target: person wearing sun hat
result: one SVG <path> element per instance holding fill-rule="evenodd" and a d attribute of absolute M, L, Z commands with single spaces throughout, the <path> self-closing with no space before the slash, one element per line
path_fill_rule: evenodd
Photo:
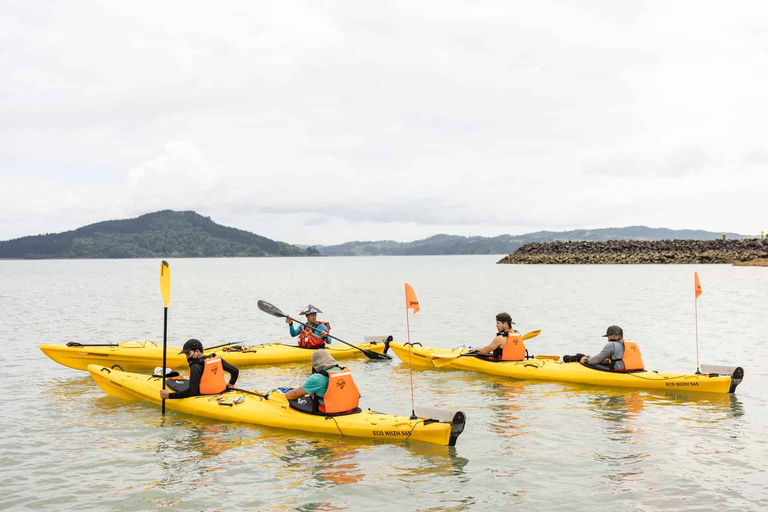
<path fill-rule="evenodd" d="M 303 407 L 311 406 L 311 410 L 304 411 L 337 414 L 342 414 L 352 412 L 359 406 L 359 391 L 352 377 L 352 373 L 348 368 L 344 368 L 324 349 L 320 349 L 313 352 L 311 357 L 312 375 L 299 387 L 290 390 L 284 393 L 287 400 L 301 400 L 308 395 L 312 399 L 308 402 L 304 400 Z"/>
<path fill-rule="evenodd" d="M 299 340 L 298 344 L 300 347 L 318 349 L 332 342 L 328 337 L 330 330 L 330 323 L 322 321 L 317 321 L 317 313 L 323 312 L 311 304 L 310 304 L 298 314 L 306 316 L 306 326 L 293 326 L 293 320 L 290 316 L 286 317 L 286 322 L 289 326 L 291 337 L 299 336 Z"/>

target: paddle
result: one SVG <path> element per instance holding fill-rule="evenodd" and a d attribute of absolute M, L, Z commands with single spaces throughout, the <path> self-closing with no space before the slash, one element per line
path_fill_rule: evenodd
<path fill-rule="evenodd" d="M 376 360 L 387 360 L 392 359 L 389 355 L 381 354 L 372 351 L 360 348 L 354 345 L 328 334 L 328 337 L 363 352 L 368 358 Z M 257 304 L 259 309 L 266 313 L 279 318 L 289 318 L 279 308 L 263 300 L 258 300 Z M 301 325 L 307 328 L 307 325 L 294 319 L 290 319 Z"/>
<path fill-rule="evenodd" d="M 266 394 L 263 394 L 234 387 L 228 389 L 253 395 L 258 396 L 267 400 L 274 400 L 277 402 L 283 402 L 287 403 L 287 399 L 283 394 L 278 391 L 271 392 Z"/>
<path fill-rule="evenodd" d="M 432 364 L 437 368 L 444 367 L 454 362 L 459 357 L 475 355 L 471 353 L 459 353 L 461 354 L 432 355 Z M 525 341 L 534 338 L 540 334 L 541 330 L 536 330 L 528 333 L 522 336 L 522 340 Z"/>
<path fill-rule="evenodd" d="M 164 304 L 164 323 L 163 346 L 163 352 L 162 389 L 166 390 L 167 346 L 167 322 L 168 308 L 170 297 L 170 268 L 168 263 L 164 259 L 161 263 L 160 276 L 160 282 L 161 292 Z M 161 410 L 163 416 L 165 413 L 165 399 L 163 398 Z"/>

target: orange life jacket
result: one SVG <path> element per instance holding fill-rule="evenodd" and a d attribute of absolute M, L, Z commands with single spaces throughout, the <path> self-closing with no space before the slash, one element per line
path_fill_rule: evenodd
<path fill-rule="evenodd" d="M 303 327 L 299 334 L 299 340 L 298 344 L 300 347 L 313 348 L 322 348 L 325 344 L 325 339 L 321 336 L 316 336 L 313 332 L 316 325 L 325 325 L 329 334 L 330 332 L 330 325 L 328 322 L 318 321 L 311 325 L 307 324 L 307 327 Z"/>
<path fill-rule="evenodd" d="M 623 371 L 634 370 L 644 370 L 644 365 L 642 359 L 640 350 L 636 342 L 628 341 L 624 341 L 624 354 L 622 358 L 625 367 Z"/>
<path fill-rule="evenodd" d="M 324 371 L 320 373 L 328 376 L 329 381 L 327 390 L 323 398 L 325 404 L 319 404 L 318 408 L 321 412 L 332 413 L 338 413 L 351 411 L 358 407 L 360 395 L 357 387 L 348 368 L 334 371 Z"/>
<path fill-rule="evenodd" d="M 199 391 L 201 395 L 206 395 L 222 393 L 227 387 L 227 383 L 221 357 L 210 356 L 204 359 L 204 367 L 200 382 L 200 386 Z"/>
<path fill-rule="evenodd" d="M 522 335 L 516 331 L 507 331 L 507 341 L 503 348 L 494 350 L 494 357 L 500 361 L 521 361 L 525 359 L 526 353 L 526 348 L 522 339 Z"/>

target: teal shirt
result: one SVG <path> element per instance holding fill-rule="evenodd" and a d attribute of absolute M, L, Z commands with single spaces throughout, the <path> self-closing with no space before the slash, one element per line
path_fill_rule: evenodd
<path fill-rule="evenodd" d="M 323 403 L 323 398 L 328 388 L 329 378 L 319 373 L 314 373 L 301 385 L 307 394 L 317 396 L 320 402 Z M 342 369 L 341 367 L 337 366 L 329 369 L 325 371 L 338 371 Z"/>

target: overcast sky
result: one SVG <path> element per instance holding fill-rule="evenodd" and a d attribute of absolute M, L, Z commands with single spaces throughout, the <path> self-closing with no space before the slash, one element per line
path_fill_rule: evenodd
<path fill-rule="evenodd" d="M 328 2 L 320 1 L 132 2 L 3 0 L 0 23 L 0 239 L 68 230 L 98 221 L 133 217 L 160 209 L 195 210 L 217 222 L 288 242 L 303 244 L 385 239 L 408 241 L 440 233 L 492 236 L 533 231 L 635 225 L 757 233 L 768 228 L 768 7 L 765 2 L 620 2 L 482 1 Z"/>

